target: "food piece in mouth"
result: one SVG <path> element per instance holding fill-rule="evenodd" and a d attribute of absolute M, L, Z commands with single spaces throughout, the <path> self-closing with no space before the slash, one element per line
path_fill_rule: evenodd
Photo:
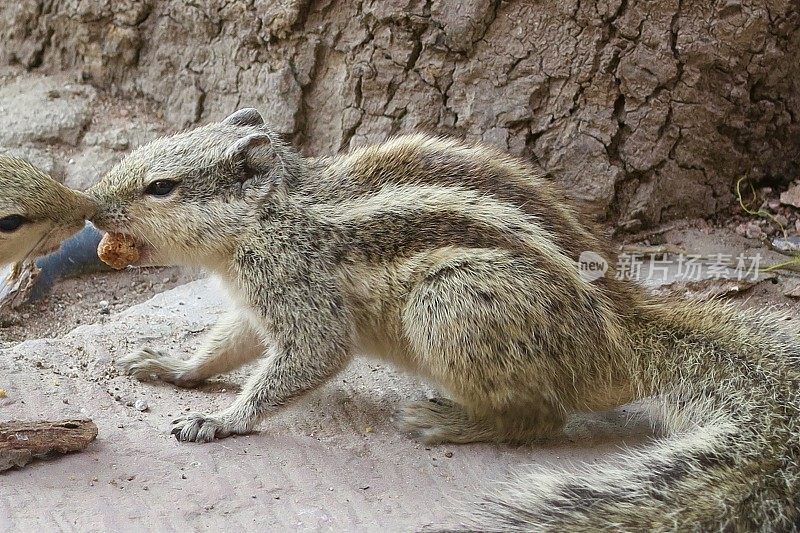
<path fill-rule="evenodd" d="M 118 233 L 107 233 L 103 237 L 98 245 L 98 256 L 104 263 L 117 270 L 122 269 L 137 262 L 141 256 L 135 239 L 129 235 Z"/>

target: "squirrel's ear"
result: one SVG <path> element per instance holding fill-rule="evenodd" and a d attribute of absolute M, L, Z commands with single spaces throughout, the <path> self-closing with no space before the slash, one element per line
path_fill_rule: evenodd
<path fill-rule="evenodd" d="M 242 183 L 251 179 L 256 176 L 266 176 L 273 175 L 276 167 L 279 162 L 279 158 L 272 146 L 272 141 L 266 133 L 254 133 L 235 141 L 226 151 L 224 157 L 235 174 L 238 182 Z"/>
<path fill-rule="evenodd" d="M 230 115 L 222 121 L 222 124 L 241 126 L 254 126 L 256 127 L 264 125 L 264 120 L 258 111 L 253 108 L 243 108 Z"/>

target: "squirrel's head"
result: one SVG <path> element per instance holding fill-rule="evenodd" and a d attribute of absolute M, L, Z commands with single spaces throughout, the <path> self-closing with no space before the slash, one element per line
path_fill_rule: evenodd
<path fill-rule="evenodd" d="M 86 221 L 94 212 L 94 204 L 87 196 L 63 186 L 26 161 L 15 157 L 0 156 L 0 222 L 0 266 L 33 258 L 54 251 L 62 241 L 83 228 Z"/>
<path fill-rule="evenodd" d="M 299 154 L 281 141 L 267 126 L 256 109 L 242 109 L 222 121 L 154 141 L 137 149 L 117 165 L 96 185 L 88 191 L 100 207 L 91 221 L 101 230 L 130 235 L 140 244 L 140 265 L 169 265 L 176 264 L 208 266 L 227 256 L 237 237 L 257 219 L 273 199 L 282 195 L 288 183 L 304 171 L 304 164 Z"/>

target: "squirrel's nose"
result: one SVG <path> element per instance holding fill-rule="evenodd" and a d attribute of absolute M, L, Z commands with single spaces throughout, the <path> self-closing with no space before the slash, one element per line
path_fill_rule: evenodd
<path fill-rule="evenodd" d="M 83 196 L 80 208 L 80 216 L 87 220 L 91 220 L 95 217 L 101 207 L 92 198 L 87 195 L 83 195 Z"/>
<path fill-rule="evenodd" d="M 89 188 L 84 194 L 85 198 L 85 218 L 99 228 L 107 223 L 109 216 L 112 210 L 108 204 L 97 190 L 97 186 Z"/>
<path fill-rule="evenodd" d="M 123 213 L 119 208 L 113 207 L 111 208 L 100 206 L 87 218 L 95 227 L 104 231 L 115 231 L 124 225 L 126 221 Z"/>
<path fill-rule="evenodd" d="M 105 218 L 101 212 L 97 211 L 90 215 L 87 219 L 90 222 L 99 229 L 104 229 L 106 226 L 106 222 Z"/>

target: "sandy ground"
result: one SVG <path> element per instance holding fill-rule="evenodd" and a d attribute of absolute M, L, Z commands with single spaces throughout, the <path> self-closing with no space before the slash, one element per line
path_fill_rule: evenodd
<path fill-rule="evenodd" d="M 139 383 L 117 372 L 113 359 L 144 343 L 188 354 L 224 306 L 224 300 L 209 281 L 196 281 L 156 295 L 151 299 L 89 326 L 85 324 L 58 338 L 29 340 L 3 350 L 0 364 L 8 398 L 0 401 L 0 417 L 7 419 L 92 417 L 101 433 L 87 451 L 49 461 L 40 461 L 1 476 L 0 522 L 13 531 L 53 530 L 84 531 L 202 530 L 233 526 L 271 530 L 408 530 L 449 522 L 460 503 L 505 477 L 507 469 L 525 464 L 562 464 L 568 468 L 611 455 L 626 441 L 636 444 L 649 436 L 649 425 L 632 417 L 630 409 L 574 421 L 566 440 L 537 448 L 516 448 L 485 445 L 453 446 L 425 446 L 398 432 L 392 418 L 397 405 L 409 399 L 425 399 L 427 387 L 369 360 L 361 360 L 317 393 L 263 423 L 256 434 L 203 445 L 178 443 L 168 432 L 170 420 L 186 410 L 208 411 L 231 402 L 248 369 L 215 380 L 194 391 L 156 383 Z M 147 401 L 146 411 L 136 410 L 137 399 Z"/>

